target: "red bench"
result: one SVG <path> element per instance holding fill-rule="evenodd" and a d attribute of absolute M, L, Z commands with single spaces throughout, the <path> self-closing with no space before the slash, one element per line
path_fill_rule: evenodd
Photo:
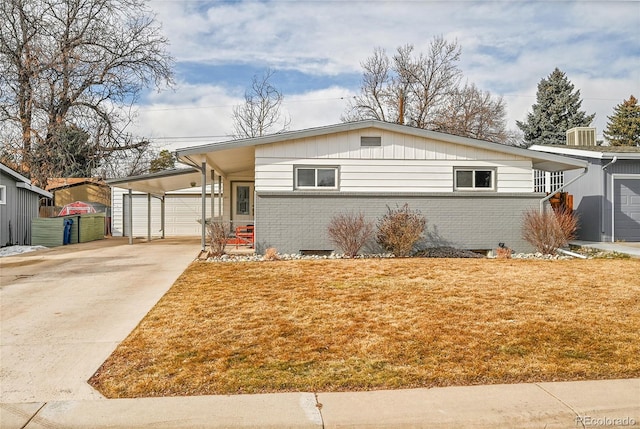
<path fill-rule="evenodd" d="M 254 247 L 254 225 L 248 225 L 246 226 L 240 226 L 236 227 L 235 231 L 236 243 L 236 250 L 240 244 L 247 245 L 252 248 Z"/>

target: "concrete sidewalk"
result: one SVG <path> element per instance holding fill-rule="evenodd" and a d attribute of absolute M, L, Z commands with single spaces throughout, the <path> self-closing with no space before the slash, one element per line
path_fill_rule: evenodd
<path fill-rule="evenodd" d="M 640 258 L 640 243 L 636 242 L 617 242 L 613 243 L 609 242 L 598 242 L 574 240 L 569 244 L 573 245 L 613 252 L 621 253 L 626 254 L 632 257 L 636 258 Z"/>
<path fill-rule="evenodd" d="M 1 429 L 72 428 L 223 428 L 531 428 L 640 427 L 640 379 L 500 385 L 346 393 L 294 393 L 227 396 L 213 396 L 74 401 L 21 404 L 1 404 Z"/>

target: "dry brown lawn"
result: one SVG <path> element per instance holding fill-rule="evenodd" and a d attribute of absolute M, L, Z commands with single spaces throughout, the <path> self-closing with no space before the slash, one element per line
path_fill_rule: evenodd
<path fill-rule="evenodd" d="M 130 397 L 301 391 L 338 391 L 544 381 L 639 377 L 640 365 L 640 260 L 589 260 L 541 261 L 450 259 L 374 259 L 362 260 L 291 261 L 236 263 L 193 263 L 91 379 L 91 383 L 108 397 Z"/>

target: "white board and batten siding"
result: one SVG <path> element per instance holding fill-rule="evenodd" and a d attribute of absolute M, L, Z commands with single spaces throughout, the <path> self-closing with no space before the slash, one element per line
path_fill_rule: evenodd
<path fill-rule="evenodd" d="M 264 145 L 256 147 L 255 191 L 289 191 L 293 189 L 294 166 L 339 166 L 339 190 L 345 192 L 452 192 L 454 188 L 454 168 L 491 168 L 496 170 L 497 192 L 508 193 L 533 193 L 532 161 L 528 158 L 505 153 L 397 133 L 373 129 L 339 133 Z M 381 147 L 361 147 L 360 136 L 381 136 Z"/>
<path fill-rule="evenodd" d="M 167 193 L 165 200 L 165 236 L 169 237 L 176 236 L 201 236 L 201 226 L 198 221 L 201 217 L 201 194 L 194 191 L 190 192 L 178 191 L 173 193 Z M 115 187 L 112 190 L 112 232 L 114 236 L 128 236 L 128 190 Z M 147 237 L 147 211 L 148 205 L 147 194 L 137 192 L 133 192 L 133 237 Z M 151 201 L 151 237 L 162 237 L 161 224 L 161 200 L 152 196 Z M 210 193 L 207 193 L 206 205 L 207 217 L 211 217 L 211 206 Z M 217 207 L 214 203 L 215 216 L 219 215 Z"/>

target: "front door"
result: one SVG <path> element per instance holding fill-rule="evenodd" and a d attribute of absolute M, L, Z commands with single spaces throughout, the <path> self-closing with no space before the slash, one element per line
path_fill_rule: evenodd
<path fill-rule="evenodd" d="M 232 198 L 231 203 L 232 207 L 231 214 L 231 220 L 233 230 L 238 226 L 252 225 L 254 222 L 254 182 L 232 182 Z"/>

